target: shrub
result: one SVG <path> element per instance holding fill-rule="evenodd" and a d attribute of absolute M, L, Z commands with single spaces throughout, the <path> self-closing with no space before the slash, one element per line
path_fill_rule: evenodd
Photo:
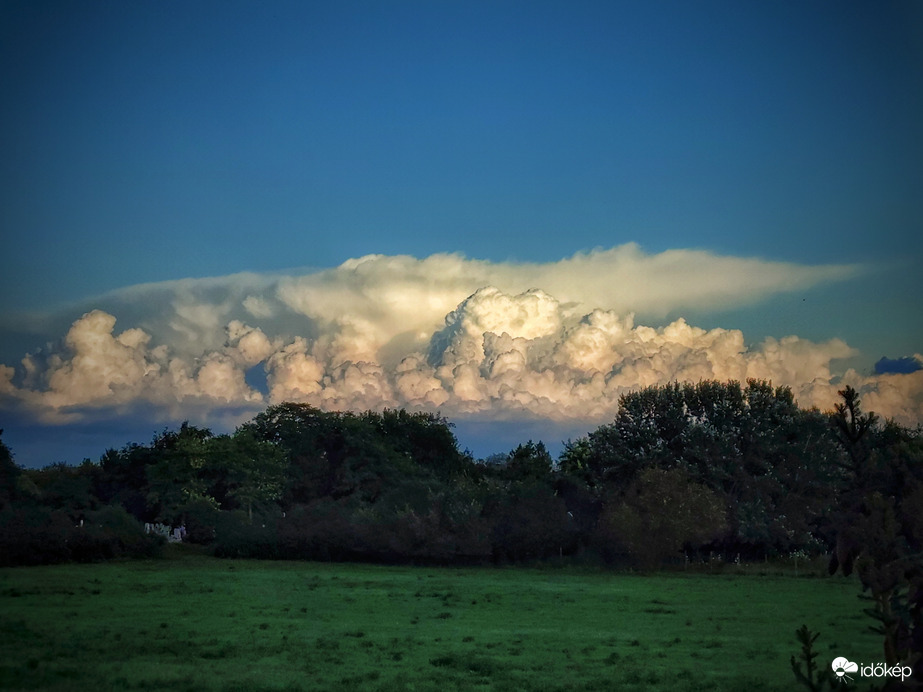
<path fill-rule="evenodd" d="M 618 543 L 644 569 L 655 569 L 671 556 L 677 556 L 684 545 L 708 543 L 725 529 L 725 510 L 720 498 L 706 487 L 690 480 L 684 471 L 677 469 L 665 470 L 653 468 L 643 471 L 631 485 L 622 501 L 606 511 L 601 521 Z"/>
<path fill-rule="evenodd" d="M 72 560 L 86 562 L 122 557 L 152 557 L 159 554 L 163 544 L 162 539 L 144 534 L 142 526 L 121 507 L 109 506 L 87 514 L 82 525 L 76 525 L 64 511 L 54 511 L 38 506 L 27 506 L 14 509 L 7 508 L 0 515 L 0 566 L 50 564 Z"/>
<path fill-rule="evenodd" d="M 182 506 L 179 510 L 185 521 L 186 535 L 185 540 L 188 542 L 203 545 L 211 544 L 216 539 L 216 528 L 221 519 L 221 512 L 213 503 L 203 499 L 195 499 Z"/>
<path fill-rule="evenodd" d="M 214 554 L 220 557 L 253 558 L 280 558 L 279 542 L 275 526 L 271 525 L 266 526 L 258 516 L 252 523 L 243 510 L 221 512 L 217 518 L 215 529 Z"/>
<path fill-rule="evenodd" d="M 161 537 L 145 534 L 142 525 L 122 507 L 109 505 L 95 512 L 87 513 L 82 526 L 74 526 L 67 534 L 70 547 L 70 559 L 81 561 L 93 561 L 118 557 L 153 557 L 160 554 L 164 542 Z"/>
<path fill-rule="evenodd" d="M 0 512 L 0 566 L 49 564 L 67 561 L 71 557 L 67 542 L 67 534 L 72 525 L 71 520 L 61 512 L 56 513 L 44 507 L 30 505 L 22 507 L 8 507 Z"/>

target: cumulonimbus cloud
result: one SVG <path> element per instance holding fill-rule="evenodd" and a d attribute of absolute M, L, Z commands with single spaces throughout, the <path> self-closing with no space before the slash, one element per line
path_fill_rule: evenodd
<path fill-rule="evenodd" d="M 851 370 L 836 377 L 830 363 L 852 355 L 852 349 L 837 338 L 820 344 L 791 335 L 748 346 L 740 330 L 698 329 L 681 319 L 659 327 L 636 324 L 638 314 L 653 320 L 674 310 L 738 307 L 783 291 L 796 290 L 854 275 L 856 266 L 812 267 L 678 250 L 648 256 L 633 244 L 544 264 L 493 263 L 445 254 L 426 258 L 367 256 L 326 271 L 273 277 L 249 274 L 131 288 L 103 298 L 74 322 L 57 346 L 25 356 L 18 368 L 0 365 L 0 401 L 30 410 L 47 422 L 79 420 L 98 412 L 144 404 L 174 418 L 224 406 L 252 412 L 272 402 L 303 401 L 328 409 L 362 410 L 396 406 L 439 411 L 446 415 L 602 421 L 615 414 L 620 393 L 677 380 L 761 378 L 792 387 L 802 406 L 831 407 L 838 389 L 850 383 L 865 395 L 866 407 L 904 422 L 923 421 L 923 372 L 863 377 Z M 247 382 L 254 368 L 265 376 L 265 387 L 256 388 Z M 122 331 L 115 329 L 120 314 L 130 315 Z"/>

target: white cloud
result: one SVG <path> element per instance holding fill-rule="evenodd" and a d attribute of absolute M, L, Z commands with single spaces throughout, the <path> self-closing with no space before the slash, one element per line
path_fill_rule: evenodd
<path fill-rule="evenodd" d="M 267 336 L 258 328 L 250 327 L 237 320 L 232 320 L 227 326 L 228 346 L 234 349 L 240 360 L 247 366 L 255 365 L 267 359 L 273 351 L 273 346 Z"/>
<path fill-rule="evenodd" d="M 496 263 L 468 259 L 460 255 L 438 254 L 422 259 L 405 256 L 371 255 L 346 262 L 337 268 L 303 276 L 283 278 L 278 283 L 276 298 L 287 308 L 321 326 L 322 331 L 349 331 L 356 324 L 362 324 L 364 357 L 372 357 L 395 338 L 417 339 L 416 346 L 422 345 L 424 336 L 439 328 L 445 316 L 476 290 L 490 286 L 502 294 L 515 295 L 538 288 L 568 307 L 564 314 L 583 314 L 597 308 L 622 314 L 631 313 L 658 319 L 673 311 L 694 309 L 700 312 L 748 305 L 778 293 L 791 292 L 856 275 L 860 269 L 852 265 L 809 266 L 747 258 L 726 257 L 695 250 L 673 250 L 649 256 L 633 243 L 607 250 L 599 250 L 548 263 Z"/>
<path fill-rule="evenodd" d="M 8 399 L 32 409 L 48 422 L 64 422 L 85 417 L 87 408 L 117 408 L 139 403 L 152 403 L 174 412 L 181 401 L 205 400 L 215 404 L 236 404 L 260 401 L 262 396 L 248 387 L 231 349 L 226 352 L 210 352 L 194 362 L 171 356 L 167 344 L 149 348 L 150 335 L 137 327 L 115 334 L 116 317 L 100 310 L 94 310 L 85 314 L 74 322 L 64 339 L 64 348 L 49 355 L 40 362 L 28 355 L 23 360 L 23 384 L 15 385 L 9 368 L 5 368 L 0 393 Z M 244 333 L 244 340 L 255 332 Z"/>
<path fill-rule="evenodd" d="M 297 336 L 292 343 L 286 345 L 270 356 L 266 363 L 267 379 L 270 390 L 270 401 L 276 403 L 289 400 L 303 401 L 323 390 L 324 367 L 308 352 L 308 344 L 304 338 Z"/>
<path fill-rule="evenodd" d="M 675 310 L 746 305 L 776 293 L 843 278 L 857 271 L 853 266 L 810 267 L 682 250 L 646 256 L 633 244 L 541 265 L 484 262 L 447 254 L 426 258 L 367 256 L 325 271 L 294 277 L 238 276 L 131 288 L 100 301 L 104 309 L 93 309 L 73 322 L 62 344 L 25 357 L 19 368 L 0 366 L 0 402 L 26 408 L 48 421 L 72 420 L 105 409 L 144 404 L 173 417 L 226 406 L 253 411 L 271 402 L 302 401 L 330 409 L 359 409 L 401 406 L 443 411 L 448 416 L 528 417 L 533 419 L 603 421 L 615 414 L 619 394 L 642 387 L 677 380 L 761 378 L 792 387 L 802 404 L 831 408 L 838 388 L 852 382 L 866 397 L 866 407 L 908 423 L 923 418 L 923 373 L 861 377 L 851 371 L 838 378 L 832 364 L 855 353 L 839 339 L 818 343 L 789 335 L 748 346 L 740 330 L 704 330 L 680 320 L 658 327 L 635 324 L 642 315 L 651 320 Z M 266 396 L 249 386 L 244 374 L 257 365 L 266 370 Z M 116 334 L 116 315 L 129 314 L 128 328 Z"/>

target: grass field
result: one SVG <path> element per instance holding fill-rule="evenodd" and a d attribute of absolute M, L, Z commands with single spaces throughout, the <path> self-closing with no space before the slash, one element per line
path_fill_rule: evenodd
<path fill-rule="evenodd" d="M 859 661 L 879 661 L 879 640 L 870 632 L 854 580 L 771 575 L 666 573 L 649 576 L 569 569 L 384 567 L 364 565 L 223 560 L 180 552 L 165 560 L 0 569 L 0 688 L 27 690 L 415 690 L 727 690 L 796 690 L 788 659 L 798 648 L 792 632 L 803 623 L 821 632 L 819 663 L 825 667 L 839 654 Z"/>

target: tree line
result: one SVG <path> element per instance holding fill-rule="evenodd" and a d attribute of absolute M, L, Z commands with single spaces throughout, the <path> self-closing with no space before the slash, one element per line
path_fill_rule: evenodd
<path fill-rule="evenodd" d="M 919 431 L 862 414 L 854 390 L 843 390 L 844 402 L 831 412 L 799 408 L 790 389 L 751 379 L 748 383 L 707 381 L 650 387 L 622 396 L 615 420 L 568 444 L 555 461 L 541 442 L 526 441 L 507 453 L 478 460 L 460 449 L 449 422 L 437 414 L 399 410 L 359 413 L 323 411 L 305 404 L 286 403 L 271 406 L 230 434 L 219 434 L 189 424 L 159 433 L 149 444 L 130 444 L 75 467 L 58 463 L 36 471 L 17 467 L 9 449 L 0 443 L 0 562 L 11 564 L 97 559 L 116 555 L 157 553 L 157 541 L 139 530 L 144 521 L 186 526 L 187 539 L 225 556 L 444 563 L 520 562 L 556 558 L 584 559 L 651 569 L 713 554 L 748 561 L 800 553 L 841 555 L 843 565 L 869 541 L 852 518 L 872 511 L 871 501 L 888 504 L 904 541 L 918 548 L 923 529 L 923 440 Z"/>

